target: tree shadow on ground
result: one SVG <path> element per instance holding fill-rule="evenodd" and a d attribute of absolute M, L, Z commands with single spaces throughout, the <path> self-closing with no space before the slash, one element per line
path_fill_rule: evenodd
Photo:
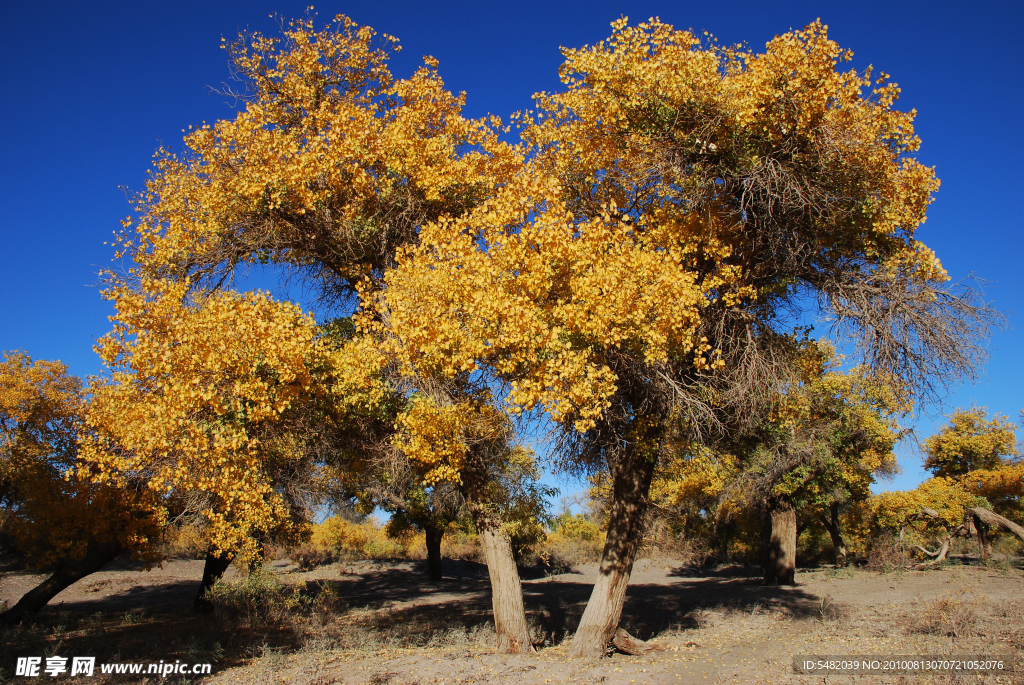
<path fill-rule="evenodd" d="M 485 565 L 473 562 L 445 560 L 443 581 L 429 582 L 424 562 L 364 564 L 361 573 L 344 573 L 322 580 L 305 580 L 303 594 L 312 599 L 329 588 L 340 601 L 332 619 L 362 626 L 369 636 L 382 635 L 409 645 L 437 642 L 437 635 L 483 630 L 491 621 L 490 586 Z M 171 583 L 133 587 L 121 593 L 46 608 L 37 622 L 52 632 L 55 626 L 81 624 L 90 618 L 102 626 L 103 643 L 124 644 L 119 656 L 124 661 L 137 652 L 137 659 L 152 657 L 152 645 L 177 640 L 171 651 L 178 654 L 210 649 L 218 642 L 237 659 L 265 644 L 267 649 L 294 647 L 297 636 L 266 625 L 261 636 L 258 628 L 226 631 L 224 622 L 193 614 L 190 607 L 200 579 L 175 578 Z M 725 607 L 735 611 L 782 610 L 797 617 L 816 615 L 821 599 L 800 587 L 765 587 L 747 566 L 695 570 L 684 566 L 652 580 L 649 573 L 638 573 L 628 588 L 622 624 L 633 635 L 647 640 L 669 629 L 700 628 L 703 608 Z M 557 643 L 575 631 L 592 591 L 592 579 L 579 573 L 526 579 L 523 584 L 525 606 L 537 642 Z M 48 639 L 44 633 L 25 630 L 5 642 L 23 647 L 34 639 Z M 78 649 L 77 638 L 69 635 L 63 644 Z M 144 607 L 141 618 L 124 615 Z M 82 640 L 81 649 L 93 644 L 94 636 Z M 279 579 L 288 584 L 287 574 Z"/>

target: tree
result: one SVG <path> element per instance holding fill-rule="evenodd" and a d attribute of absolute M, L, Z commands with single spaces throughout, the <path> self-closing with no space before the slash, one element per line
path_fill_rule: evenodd
<path fill-rule="evenodd" d="M 937 434 L 924 440 L 924 448 L 926 453 L 925 468 L 940 477 L 957 477 L 976 470 L 992 470 L 1008 463 L 1008 458 L 1016 456 L 1016 439 L 1013 425 L 1005 416 L 997 415 L 990 420 L 984 407 L 966 410 L 959 409 L 949 416 L 950 423 Z"/>
<path fill-rule="evenodd" d="M 238 78 L 245 84 L 244 109 L 232 120 L 201 127 L 185 138 L 190 152 L 180 158 L 164 150 L 158 153 L 155 172 L 137 200 L 137 222 L 128 219 L 119 254 L 134 259 L 137 276 L 218 287 L 231 280 L 238 265 L 271 262 L 318 291 L 325 310 L 351 307 L 357 293 L 370 302 L 384 285 L 383 276 L 398 251 L 417 240 L 420 226 L 442 216 L 458 216 L 486 199 L 521 164 L 521 152 L 497 140 L 498 119 L 472 120 L 461 117 L 464 96 L 447 92 L 431 57 L 411 78 L 396 80 L 386 65 L 398 42 L 387 35 L 378 44 L 373 31 L 339 15 L 330 28 L 316 32 L 311 19 L 289 23 L 281 39 L 249 34 L 227 46 Z M 503 649 L 532 650 L 510 544 L 493 515 L 484 515 L 488 449 L 478 435 L 468 439 L 481 447 L 470 452 L 463 473 L 443 469 L 438 475 L 458 482 L 474 515 L 495 585 L 495 616 Z M 450 411 L 452 397 L 471 398 L 475 391 L 436 383 L 405 368 L 405 374 L 374 386 L 409 396 L 418 391 L 428 399 L 412 405 L 412 414 L 434 411 L 435 419 Z M 381 374 L 391 369 L 387 361 L 374 367 Z"/>
<path fill-rule="evenodd" d="M 813 444 L 813 457 L 784 476 L 775 487 L 776 492 L 785 492 L 804 519 L 820 522 L 830 534 L 838 563 L 845 563 L 846 545 L 842 535 L 839 513 L 851 504 L 866 502 L 871 495 L 870 487 L 877 477 L 895 473 L 898 468 L 893 449 L 901 434 L 897 420 L 911 410 L 899 384 L 890 379 L 873 376 L 867 368 L 857 367 L 845 373 L 838 372 L 839 360 L 828 345 L 810 345 L 801 362 L 801 385 L 789 394 L 788 420 L 795 423 L 793 434 L 804 432 Z"/>
<path fill-rule="evenodd" d="M 141 290 L 124 287 L 105 292 L 116 305 L 115 329 L 100 340 L 97 349 L 112 373 L 91 386 L 92 400 L 84 418 L 91 432 L 81 445 L 80 460 L 89 465 L 94 481 L 120 487 L 129 482 L 141 483 L 159 498 L 173 497 L 187 505 L 173 515 L 178 519 L 193 519 L 202 527 L 211 547 L 203 583 L 213 583 L 235 556 L 252 563 L 260 561 L 265 541 L 295 541 L 307 535 L 311 508 L 322 498 L 322 461 L 317 454 L 325 431 L 317 429 L 323 395 L 328 394 L 312 369 L 330 363 L 323 348 L 317 344 L 315 322 L 295 305 L 276 302 L 263 293 L 188 292 L 188 283 L 143 282 Z"/>
<path fill-rule="evenodd" d="M 0 615 L 0 622 L 14 623 L 39 610 L 64 589 L 125 553 L 149 561 L 156 559 L 154 547 L 164 523 L 163 510 L 139 482 L 127 481 L 116 487 L 94 484 L 78 459 L 79 443 L 86 431 L 82 417 L 88 403 L 80 379 L 67 375 L 67 367 L 59 362 L 35 361 L 23 352 L 7 352 L 0 367 L 0 538 L 34 567 L 53 566 L 53 571 L 46 580 L 23 596 L 12 608 Z"/>
<path fill-rule="evenodd" d="M 597 582 L 573 643 L 572 654 L 602 655 L 618 626 L 629 576 L 642 531 L 650 482 L 668 435 L 699 443 L 725 427 L 757 424 L 788 383 L 799 340 L 789 333 L 802 312 L 816 311 L 832 318 L 834 335 L 851 336 L 872 373 L 895 378 L 919 397 L 933 396 L 943 381 L 971 375 L 984 352 L 976 341 L 997 318 L 968 291 L 947 288 L 948 277 L 933 253 L 913 237 L 938 184 L 932 172 L 909 156 L 918 146 L 910 115 L 893 110 L 899 88 L 869 73 L 837 72 L 838 62 L 849 58 L 817 23 L 771 40 L 763 54 L 702 45 L 696 37 L 654 20 L 631 28 L 624 19 L 613 24 L 612 38 L 595 46 L 564 51 L 563 93 L 537 95 L 538 112 L 520 117 L 529 162 L 492 197 L 454 218 L 442 217 L 420 230 L 420 242 L 400 253 L 382 297 L 390 328 L 407 346 L 406 363 L 454 377 L 464 373 L 484 373 L 510 389 L 504 399 L 511 412 L 542 407 L 561 428 L 563 462 L 582 472 L 607 468 L 611 485 L 608 533 Z"/>

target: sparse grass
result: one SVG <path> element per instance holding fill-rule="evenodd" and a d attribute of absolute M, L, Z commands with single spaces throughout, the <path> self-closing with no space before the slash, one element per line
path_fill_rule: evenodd
<path fill-rule="evenodd" d="M 909 617 L 907 628 L 909 633 L 943 636 L 955 638 L 969 637 L 975 634 L 975 628 L 979 619 L 971 605 L 965 600 L 946 597 L 930 601 Z"/>
<path fill-rule="evenodd" d="M 735 660 L 739 682 L 790 682 L 773 664 L 781 653 L 848 653 L 849 645 L 861 645 L 872 653 L 913 654 L 948 649 L 950 637 L 962 653 L 1019 653 L 1024 643 L 1024 600 L 1006 599 L 1006 588 L 1014 583 L 981 567 L 957 565 L 940 573 L 907 573 L 902 584 L 892 583 L 892 577 L 855 569 L 820 569 L 800 582 L 803 587 L 768 591 L 737 576 L 712 576 L 703 580 L 708 588 L 731 589 L 711 605 L 700 592 L 661 625 L 633 623 L 627 606 L 623 626 L 633 634 L 665 647 L 664 651 L 633 658 L 623 655 L 584 665 L 565 659 L 581 600 L 559 601 L 529 615 L 539 654 L 512 658 L 494 654 L 495 631 L 484 602 L 457 600 L 436 603 L 388 602 L 390 591 L 401 592 L 404 588 L 383 583 L 386 573 L 359 580 L 282 583 L 279 578 L 258 573 L 216 586 L 214 615 L 196 616 L 187 611 L 136 611 L 102 614 L 49 611 L 38 620 L 0 633 L 0 652 L 12 654 L 95 654 L 99 661 L 148 661 L 155 657 L 214 663 L 215 679 L 232 665 L 242 669 L 226 679 L 230 682 L 289 683 L 300 685 L 383 682 L 393 685 L 433 682 L 437 678 L 466 683 L 547 682 L 563 685 L 595 681 L 591 672 L 607 677 L 604 682 L 676 682 L 675 669 L 700 663 L 717 670 L 724 660 Z M 371 581 L 383 602 L 338 597 L 339 587 Z M 887 593 L 883 601 L 858 604 L 861 592 Z M 989 598 L 982 594 L 990 582 L 999 585 L 1002 596 Z M 0 683 L 12 675 L 12 665 L 0 663 Z M 914 601 L 920 587 L 939 599 Z M 890 585 L 897 585 L 901 600 L 889 604 Z M 686 594 L 690 580 L 665 592 Z M 710 670 L 706 681 L 697 674 L 695 682 L 715 682 L 718 671 Z M 640 669 L 660 670 L 665 677 L 652 678 Z M 134 682 L 121 675 L 121 680 L 96 678 L 96 682 Z M 579 583 L 578 577 L 554 582 Z M 757 660 L 750 658 L 749 648 L 755 648 Z"/>

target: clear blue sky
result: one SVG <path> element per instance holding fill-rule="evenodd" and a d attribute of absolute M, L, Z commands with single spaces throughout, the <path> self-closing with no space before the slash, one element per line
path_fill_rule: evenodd
<path fill-rule="evenodd" d="M 407 76 L 425 54 L 436 56 L 450 89 L 467 91 L 467 114 L 503 114 L 529 107 L 532 92 L 558 89 L 559 47 L 594 43 L 609 35 L 609 23 L 624 13 L 635 23 L 654 15 L 678 27 L 712 31 L 723 42 L 747 41 L 756 50 L 775 35 L 821 18 L 841 46 L 855 50 L 855 67 L 872 65 L 891 74 L 903 89 L 900 108 L 918 110 L 917 129 L 924 143 L 918 159 L 936 168 L 943 185 L 918 236 L 935 250 L 954 279 L 972 272 L 990 281 L 986 297 L 1008 314 L 1012 327 L 991 339 L 991 360 L 978 384 L 954 390 L 949 406 L 980 405 L 1016 418 L 1024 403 L 1021 260 L 1024 235 L 1021 215 L 1024 103 L 1018 44 L 1024 29 L 1024 13 L 1020 2 L 573 2 L 332 2 L 315 6 L 322 21 L 340 13 L 402 39 L 403 53 L 391 64 L 397 76 Z M 110 310 L 96 289 L 97 272 L 111 263 L 110 236 L 130 210 L 121 187 L 140 188 L 154 150 L 161 144 L 180 149 L 183 127 L 233 115 L 224 98 L 209 92 L 230 76 L 220 37 L 232 38 L 242 29 L 274 32 L 273 13 L 292 18 L 304 14 L 306 3 L 281 0 L 75 3 L 42 1 L 5 4 L 0 45 L 6 85 L 0 104 L 0 234 L 0 350 L 23 349 L 36 358 L 63 359 L 74 373 L 85 376 L 101 371 L 92 341 L 107 330 Z M 919 458 L 910 449 L 903 459 L 904 474 L 886 488 L 911 488 L 923 479 Z M 933 415 L 916 420 L 922 438 L 942 423 Z"/>

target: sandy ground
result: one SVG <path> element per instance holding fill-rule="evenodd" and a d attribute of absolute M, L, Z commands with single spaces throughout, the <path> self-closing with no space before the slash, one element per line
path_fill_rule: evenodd
<path fill-rule="evenodd" d="M 490 642 L 489 587 L 485 567 L 471 562 L 445 561 L 446 580 L 433 584 L 426 581 L 423 562 L 359 562 L 302 572 L 286 560 L 274 562 L 271 569 L 286 585 L 312 588 L 327 581 L 344 603 L 330 622 L 289 643 L 266 635 L 249 643 L 248 652 L 216 662 L 209 683 L 296 683 L 300 685 L 468 683 L 654 683 L 1024 682 L 1024 674 L 946 679 L 921 676 L 806 676 L 793 674 L 792 661 L 796 655 L 1020 655 L 1024 650 L 1024 573 L 1018 568 L 951 567 L 943 570 L 881 574 L 863 571 L 810 570 L 799 572 L 795 588 L 762 587 L 754 569 L 731 568 L 713 572 L 676 566 L 672 561 L 640 560 L 632 577 L 622 623 L 633 635 L 654 641 L 661 649 L 638 656 L 616 654 L 600 660 L 568 659 L 568 641 L 588 598 L 597 567 L 590 565 L 562 575 L 524 574 L 524 598 L 539 650 L 534 655 L 512 656 L 494 654 Z M 44 613 L 73 624 L 76 616 L 126 615 L 121 624 L 101 628 L 123 658 L 139 653 L 160 654 L 162 630 L 199 629 L 217 618 L 196 618 L 188 611 L 202 573 L 202 562 L 181 560 L 145 572 L 134 566 L 114 566 L 81 581 L 54 599 Z M 0 580 L 0 599 L 12 602 L 41 577 L 8 570 Z M 22 650 L 36 638 L 44 651 L 55 640 L 44 631 L 34 638 L 24 631 L 6 643 Z M 85 650 L 96 632 L 61 633 L 62 644 Z M 403 646 L 400 636 L 429 630 L 418 647 Z M 13 673 L 11 656 L 0 660 L 0 681 Z M 144 626 L 131 626 L 132 612 L 138 612 Z"/>

